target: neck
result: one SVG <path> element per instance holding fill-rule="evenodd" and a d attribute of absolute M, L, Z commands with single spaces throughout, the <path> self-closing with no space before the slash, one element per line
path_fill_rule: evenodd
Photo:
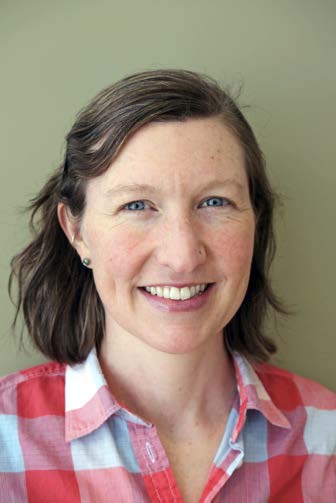
<path fill-rule="evenodd" d="M 171 431 L 176 428 L 189 427 L 193 424 L 201 424 L 208 425 L 216 423 L 228 414 L 236 387 L 234 373 L 230 359 L 225 351 L 221 334 L 216 335 L 207 343 L 206 347 L 199 347 L 188 353 L 182 354 L 170 354 L 159 351 L 148 346 L 138 339 L 125 332 L 120 338 L 115 333 L 110 338 L 107 333 L 104 339 L 99 356 L 101 366 L 109 386 L 118 401 L 134 413 L 162 429 Z"/>

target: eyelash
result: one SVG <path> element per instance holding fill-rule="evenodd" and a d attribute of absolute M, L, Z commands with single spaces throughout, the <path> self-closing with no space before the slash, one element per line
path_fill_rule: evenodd
<path fill-rule="evenodd" d="M 207 208 L 225 207 L 226 206 L 232 205 L 232 202 L 226 198 L 222 197 L 213 196 L 208 198 L 201 202 L 200 207 Z M 122 209 L 127 211 L 134 212 L 139 212 L 144 211 L 145 207 L 141 208 L 142 209 L 136 208 L 131 209 L 130 207 L 133 205 L 139 204 L 140 203 L 144 203 L 144 207 L 147 203 L 143 200 L 135 200 L 123 206 Z M 221 200 L 222 204 L 212 204 L 205 206 L 201 206 L 205 203 L 212 200 Z"/>
<path fill-rule="evenodd" d="M 143 211 L 144 207 L 143 209 L 135 208 L 137 209 L 132 209 L 128 208 L 132 205 L 133 205 L 141 203 L 146 203 L 142 200 L 135 200 L 137 201 L 133 201 L 124 205 L 122 209 L 124 209 L 130 211 Z"/>
<path fill-rule="evenodd" d="M 213 196 L 208 198 L 203 201 L 202 201 L 201 205 L 206 202 L 213 200 L 221 200 L 223 204 L 214 204 L 204 207 L 223 207 L 233 204 L 226 198 L 217 196 Z"/>

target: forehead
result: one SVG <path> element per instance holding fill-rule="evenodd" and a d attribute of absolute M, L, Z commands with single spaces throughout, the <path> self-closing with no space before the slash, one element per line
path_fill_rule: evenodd
<path fill-rule="evenodd" d="M 193 119 L 182 122 L 151 123 L 141 128 L 127 140 L 105 173 L 89 182 L 88 191 L 105 187 L 110 188 L 117 184 L 146 183 L 153 185 L 162 184 L 179 184 L 187 188 L 211 177 L 220 181 L 226 178 L 234 178 L 240 183 L 247 183 L 247 179 L 244 164 L 244 152 L 238 140 L 226 125 L 216 117 L 205 119 Z"/>

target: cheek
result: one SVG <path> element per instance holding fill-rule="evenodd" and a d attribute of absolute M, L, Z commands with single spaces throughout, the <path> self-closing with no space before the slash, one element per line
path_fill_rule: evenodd
<path fill-rule="evenodd" d="M 219 235 L 216 244 L 217 255 L 223 268 L 224 272 L 238 273 L 241 275 L 245 275 L 249 273 L 253 254 L 254 238 L 254 233 L 253 229 L 239 230 L 240 229 L 235 230 L 231 229 L 230 232 L 226 232 Z"/>
<path fill-rule="evenodd" d="M 141 242 L 142 240 L 137 232 L 131 232 L 125 228 L 119 228 L 108 231 L 100 232 L 94 228 L 90 234 L 89 246 L 91 251 L 91 255 L 95 276 L 101 280 L 106 281 L 107 279 L 128 278 L 136 273 L 136 269 L 141 261 L 142 252 L 141 251 Z"/>

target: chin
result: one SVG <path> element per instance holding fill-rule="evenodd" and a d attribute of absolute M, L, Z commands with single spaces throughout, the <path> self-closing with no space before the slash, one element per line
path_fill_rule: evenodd
<path fill-rule="evenodd" d="M 159 340 L 156 336 L 154 340 L 144 339 L 142 340 L 146 345 L 151 347 L 156 350 L 161 352 L 173 355 L 179 355 L 187 354 L 193 352 L 205 344 L 205 340 L 201 338 L 198 330 L 197 333 L 188 333 L 187 334 L 185 330 L 182 334 L 177 334 L 175 330 L 173 333 L 161 334 Z"/>

